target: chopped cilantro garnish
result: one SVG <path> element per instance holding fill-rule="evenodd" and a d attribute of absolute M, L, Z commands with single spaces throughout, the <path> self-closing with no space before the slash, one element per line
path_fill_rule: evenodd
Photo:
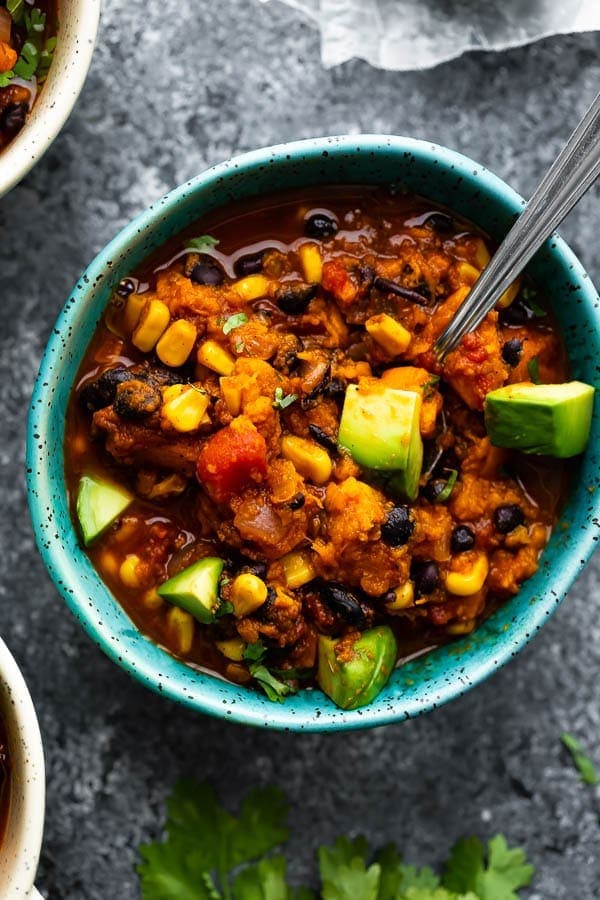
<path fill-rule="evenodd" d="M 203 235 L 188 240 L 185 245 L 185 249 L 197 252 L 201 252 L 216 247 L 220 243 L 219 240 L 209 235 Z"/>
<path fill-rule="evenodd" d="M 264 691 L 270 701 L 277 702 L 283 702 L 284 697 L 294 692 L 291 686 L 275 677 L 260 661 L 258 661 L 250 664 L 249 669 L 250 673 L 256 680 Z"/>
<path fill-rule="evenodd" d="M 8 0 L 7 9 L 16 24 L 25 28 L 26 34 L 26 39 L 20 51 L 20 55 L 11 71 L 0 73 L 0 87 L 6 87 L 15 76 L 30 82 L 35 76 L 40 84 L 46 79 L 52 60 L 57 41 L 55 36 L 44 39 L 46 27 L 46 14 L 38 8 L 33 8 L 30 12 L 26 11 L 23 0 Z"/>
<path fill-rule="evenodd" d="M 259 640 L 246 646 L 243 652 L 243 659 L 250 661 L 258 661 L 262 659 L 265 654 L 265 648 L 261 640 Z"/>
<path fill-rule="evenodd" d="M 242 312 L 229 316 L 225 321 L 222 327 L 222 332 L 226 335 L 230 333 L 233 330 L 248 322 L 248 316 Z"/>
<path fill-rule="evenodd" d="M 222 600 L 216 610 L 214 616 L 216 619 L 233 613 L 234 609 L 233 604 L 229 601 L 224 601 Z"/>
<path fill-rule="evenodd" d="M 242 801 L 237 818 L 223 808 L 210 786 L 186 780 L 179 782 L 167 803 L 168 815 L 164 839 L 140 848 L 142 860 L 137 869 L 140 876 L 143 900 L 310 900 L 316 900 L 316 894 L 309 889 L 292 887 L 287 883 L 285 858 L 275 849 L 289 837 L 286 825 L 287 805 L 282 793 L 274 787 L 251 790 Z M 441 878 L 429 867 L 418 868 L 404 863 L 396 847 L 391 843 L 374 854 L 364 837 L 340 837 L 330 846 L 320 846 L 318 857 L 321 886 L 317 896 L 323 900 L 518 900 L 518 890 L 530 884 L 534 871 L 521 848 L 509 848 L 504 837 L 497 835 L 485 846 L 476 838 L 463 839 L 454 845 Z"/>
<path fill-rule="evenodd" d="M 285 409 L 295 402 L 298 398 L 298 395 L 294 394 L 284 395 L 282 387 L 276 387 L 274 394 L 273 408 L 281 410 Z"/>
<path fill-rule="evenodd" d="M 437 503 L 444 503 L 449 499 L 452 493 L 458 477 L 458 471 L 455 469 L 451 469 L 448 479 L 445 486 L 440 493 L 436 496 L 435 501 Z"/>
<path fill-rule="evenodd" d="M 529 361 L 527 366 L 530 378 L 532 382 L 536 384 L 540 384 L 539 365 L 539 360 L 537 356 L 535 356 Z"/>
<path fill-rule="evenodd" d="M 574 763 L 580 774 L 582 783 L 593 785 L 598 784 L 599 778 L 594 763 L 586 754 L 579 741 L 567 732 L 563 732 L 560 739 L 571 755 Z"/>

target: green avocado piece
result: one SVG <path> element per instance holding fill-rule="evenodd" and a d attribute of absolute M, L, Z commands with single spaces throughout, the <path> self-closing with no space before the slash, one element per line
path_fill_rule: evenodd
<path fill-rule="evenodd" d="M 127 490 L 97 476 L 85 475 L 80 479 L 77 497 L 76 511 L 85 546 L 89 545 L 92 541 L 108 528 L 117 517 L 122 514 L 132 501 L 133 497 Z"/>
<path fill-rule="evenodd" d="M 423 442 L 418 428 L 412 432 L 408 455 L 407 465 L 405 469 L 394 474 L 387 483 L 387 487 L 392 493 L 409 500 L 415 500 L 418 494 L 424 453 Z"/>
<path fill-rule="evenodd" d="M 380 692 L 389 678 L 397 660 L 397 644 L 392 630 L 387 626 L 379 626 L 363 633 L 352 647 L 352 657 L 347 661 L 341 662 L 336 655 L 336 648 L 342 639 L 334 639 L 324 636 L 319 636 L 317 681 L 324 693 L 332 699 L 335 704 L 343 709 L 355 709 L 369 704 Z"/>
<path fill-rule="evenodd" d="M 349 453 L 359 465 L 376 470 L 403 470 L 415 465 L 417 444 L 422 448 L 419 426 L 421 396 L 416 392 L 393 389 L 371 379 L 366 383 L 352 384 L 347 387 L 338 438 L 338 445 Z"/>
<path fill-rule="evenodd" d="M 583 452 L 587 445 L 589 437 L 595 392 L 593 387 L 582 382 L 575 381 L 561 384 L 535 384 L 527 382 L 508 385 L 487 394 L 485 401 L 485 419 L 488 436 L 494 446 L 517 449 L 529 454 L 548 455 L 560 458 L 573 457 Z"/>
<path fill-rule="evenodd" d="M 219 605 L 219 598 L 218 593 L 219 581 L 224 565 L 224 560 L 214 557 L 207 557 L 194 563 L 156 588 L 159 595 L 174 605 L 186 610 L 200 622 L 206 624 L 213 621 L 215 611 Z"/>

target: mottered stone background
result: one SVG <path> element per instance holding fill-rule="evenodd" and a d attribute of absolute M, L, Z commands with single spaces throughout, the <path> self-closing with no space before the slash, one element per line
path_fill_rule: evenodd
<path fill-rule="evenodd" d="M 600 882 L 600 789 L 583 786 L 558 739 L 563 728 L 579 736 L 600 762 L 600 556 L 592 563 L 555 616 L 517 660 L 465 697 L 419 720 L 368 732 L 327 736 L 260 732 L 198 716 L 151 694 L 114 667 L 82 632 L 52 586 L 37 555 L 28 521 L 23 472 L 26 409 L 41 353 L 54 320 L 82 268 L 125 222 L 169 189 L 232 153 L 285 140 L 333 133 L 389 132 L 431 139 L 472 155 L 528 195 L 600 84 L 600 38 L 594 35 L 550 39 L 533 47 L 504 53 L 471 55 L 429 71 L 396 75 L 375 70 L 360 61 L 326 72 L 319 63 L 318 35 L 299 14 L 275 2 L 265 7 L 256 0 L 144 0 L 105 0 L 96 54 L 86 87 L 67 127 L 35 170 L 0 205 L 0 543 L 0 630 L 23 669 L 38 711 L 48 763 L 47 822 L 37 885 L 48 898 L 129 900 L 139 895 L 134 867 L 138 843 L 158 835 L 168 790 L 182 774 L 209 779 L 231 805 L 251 785 L 274 783 L 284 787 L 290 799 L 293 836 L 289 849 L 292 879 L 312 880 L 316 845 L 342 832 L 362 831 L 376 844 L 395 838 L 409 861 L 436 864 L 460 835 L 505 833 L 511 842 L 524 845 L 539 871 L 529 898 L 592 900 Z M 562 229 L 594 278 L 600 282 L 600 204 L 592 191 Z"/>

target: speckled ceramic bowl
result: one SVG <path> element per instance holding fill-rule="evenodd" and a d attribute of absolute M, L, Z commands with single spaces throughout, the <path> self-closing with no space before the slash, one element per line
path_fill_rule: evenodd
<path fill-rule="evenodd" d="M 58 41 L 49 75 L 25 125 L 16 137 L 0 155 L 0 197 L 20 181 L 45 153 L 60 131 L 70 114 L 82 88 L 91 62 L 100 13 L 100 0 L 58 0 L 59 24 Z"/>
<path fill-rule="evenodd" d="M 400 183 L 457 211 L 500 239 L 525 202 L 499 178 L 462 155 L 435 145 L 399 137 L 355 136 L 312 140 L 256 151 L 217 166 L 157 202 L 130 224 L 99 255 L 80 280 L 57 321 L 44 356 L 31 405 L 28 440 L 29 501 L 38 545 L 51 575 L 67 603 L 93 639 L 115 662 L 148 686 L 170 698 L 216 716 L 267 727 L 295 730 L 332 730 L 381 725 L 425 712 L 467 691 L 515 655 L 550 616 L 590 556 L 599 534 L 600 492 L 594 491 L 599 481 L 600 425 L 595 415 L 589 450 L 578 466 L 576 485 L 537 574 L 475 633 L 396 670 L 384 691 L 365 709 L 346 712 L 335 707 L 321 692 L 305 690 L 277 705 L 262 695 L 185 666 L 140 634 L 98 576 L 81 548 L 69 516 L 63 468 L 64 415 L 69 393 L 87 345 L 115 284 L 169 237 L 207 212 L 232 200 L 282 188 L 335 183 Z M 600 356 L 599 298 L 579 262 L 561 240 L 556 237 L 538 255 L 530 268 L 552 302 L 566 337 L 575 377 L 596 383 Z"/>
<path fill-rule="evenodd" d="M 10 758 L 12 766 L 10 804 L 6 833 L 0 848 L 0 880 L 2 900 L 42 900 L 34 885 L 43 832 L 45 799 L 44 761 L 41 738 L 35 710 L 28 690 L 20 670 L 5 644 L 0 639 L 0 714 L 7 728 Z"/>

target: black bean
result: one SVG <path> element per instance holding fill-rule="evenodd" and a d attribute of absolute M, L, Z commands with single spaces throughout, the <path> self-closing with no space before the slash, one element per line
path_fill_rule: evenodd
<path fill-rule="evenodd" d="M 333 453 L 337 453 L 337 440 L 318 426 L 311 423 L 308 427 L 310 433 L 313 438 L 330 452 Z"/>
<path fill-rule="evenodd" d="M 524 523 L 525 519 L 524 512 L 518 504 L 508 504 L 497 507 L 493 515 L 493 519 L 495 527 L 501 534 L 508 534 L 516 528 Z"/>
<path fill-rule="evenodd" d="M 117 295 L 125 298 L 129 296 L 135 292 L 136 288 L 135 284 L 132 280 L 128 278 L 123 278 L 119 283 L 116 290 Z"/>
<path fill-rule="evenodd" d="M 327 239 L 335 235 L 338 230 L 338 225 L 334 218 L 323 213 L 315 213 L 306 219 L 304 225 L 304 232 L 307 237 L 323 240 Z"/>
<path fill-rule="evenodd" d="M 418 596 L 428 595 L 434 592 L 440 584 L 440 576 L 438 567 L 436 563 L 432 561 L 412 560 L 411 567 L 411 575 Z"/>
<path fill-rule="evenodd" d="M 223 272 L 217 264 L 213 263 L 202 262 L 195 265 L 190 274 L 190 280 L 194 283 L 202 285 L 217 286 L 223 283 L 224 277 Z"/>
<path fill-rule="evenodd" d="M 135 376 L 126 367 L 118 367 L 104 371 L 96 380 L 85 385 L 79 394 L 79 400 L 89 411 L 96 411 L 112 404 L 115 398 L 118 386 L 123 382 L 132 380 Z"/>
<path fill-rule="evenodd" d="M 332 378 L 323 391 L 324 395 L 331 398 L 337 398 L 345 395 L 346 390 L 346 386 L 345 382 L 338 378 Z"/>
<path fill-rule="evenodd" d="M 331 609 L 338 614 L 348 623 L 360 627 L 366 625 L 366 618 L 365 613 L 358 598 L 341 584 L 334 582 L 324 582 L 322 588 L 322 595 L 324 600 Z"/>
<path fill-rule="evenodd" d="M 519 363 L 523 348 L 523 341 L 517 338 L 513 338 L 505 342 L 502 348 L 502 358 L 511 367 L 516 367 Z"/>
<path fill-rule="evenodd" d="M 375 288 L 383 293 L 391 294 L 421 305 L 427 305 L 430 299 L 430 297 L 416 291 L 404 287 L 391 280 L 377 276 L 373 283 Z"/>
<path fill-rule="evenodd" d="M 455 227 L 454 221 L 450 215 L 440 212 L 435 212 L 426 217 L 424 224 L 437 232 L 446 234 L 454 231 Z"/>
<path fill-rule="evenodd" d="M 440 495 L 446 488 L 447 484 L 447 480 L 436 478 L 427 482 L 422 492 L 424 497 L 432 503 L 436 503 Z"/>
<path fill-rule="evenodd" d="M 388 513 L 386 519 L 381 528 L 381 536 L 383 541 L 391 546 L 398 547 L 406 544 L 412 535 L 415 526 L 408 507 L 404 505 L 393 507 Z"/>
<path fill-rule="evenodd" d="M 244 572 L 245 571 L 258 577 L 262 579 L 266 578 L 267 572 L 267 565 L 263 562 L 255 561 L 250 564 L 244 568 Z"/>
<path fill-rule="evenodd" d="M 318 284 L 309 284 L 302 283 L 294 285 L 285 285 L 278 289 L 275 298 L 277 305 L 282 311 L 288 315 L 300 315 L 306 310 L 310 302 L 316 294 L 318 289 Z"/>
<path fill-rule="evenodd" d="M 263 266 L 263 260 L 264 250 L 256 253 L 239 257 L 234 264 L 234 274 L 239 278 L 254 274 L 261 273 Z"/>
<path fill-rule="evenodd" d="M 18 103 L 10 103 L 4 109 L 0 117 L 0 130 L 11 137 L 17 134 L 21 130 L 25 123 L 28 111 L 28 104 L 24 102 Z"/>
<path fill-rule="evenodd" d="M 457 554 L 471 550 L 475 543 L 475 534 L 468 526 L 460 525 L 454 528 L 451 538 L 451 547 L 452 553 Z"/>
<path fill-rule="evenodd" d="M 289 503 L 288 505 L 291 510 L 295 510 L 299 509 L 303 507 L 305 503 L 305 497 L 302 493 L 298 493 Z"/>
<path fill-rule="evenodd" d="M 134 379 L 123 383 L 118 386 L 114 403 L 114 409 L 117 415 L 126 420 L 137 420 L 145 418 L 158 410 L 161 404 L 161 393 L 157 388 L 145 381 Z"/>
<path fill-rule="evenodd" d="M 510 306 L 500 310 L 499 317 L 500 324 L 510 326 L 519 326 L 525 324 L 535 317 L 533 311 L 521 298 L 517 298 Z"/>

